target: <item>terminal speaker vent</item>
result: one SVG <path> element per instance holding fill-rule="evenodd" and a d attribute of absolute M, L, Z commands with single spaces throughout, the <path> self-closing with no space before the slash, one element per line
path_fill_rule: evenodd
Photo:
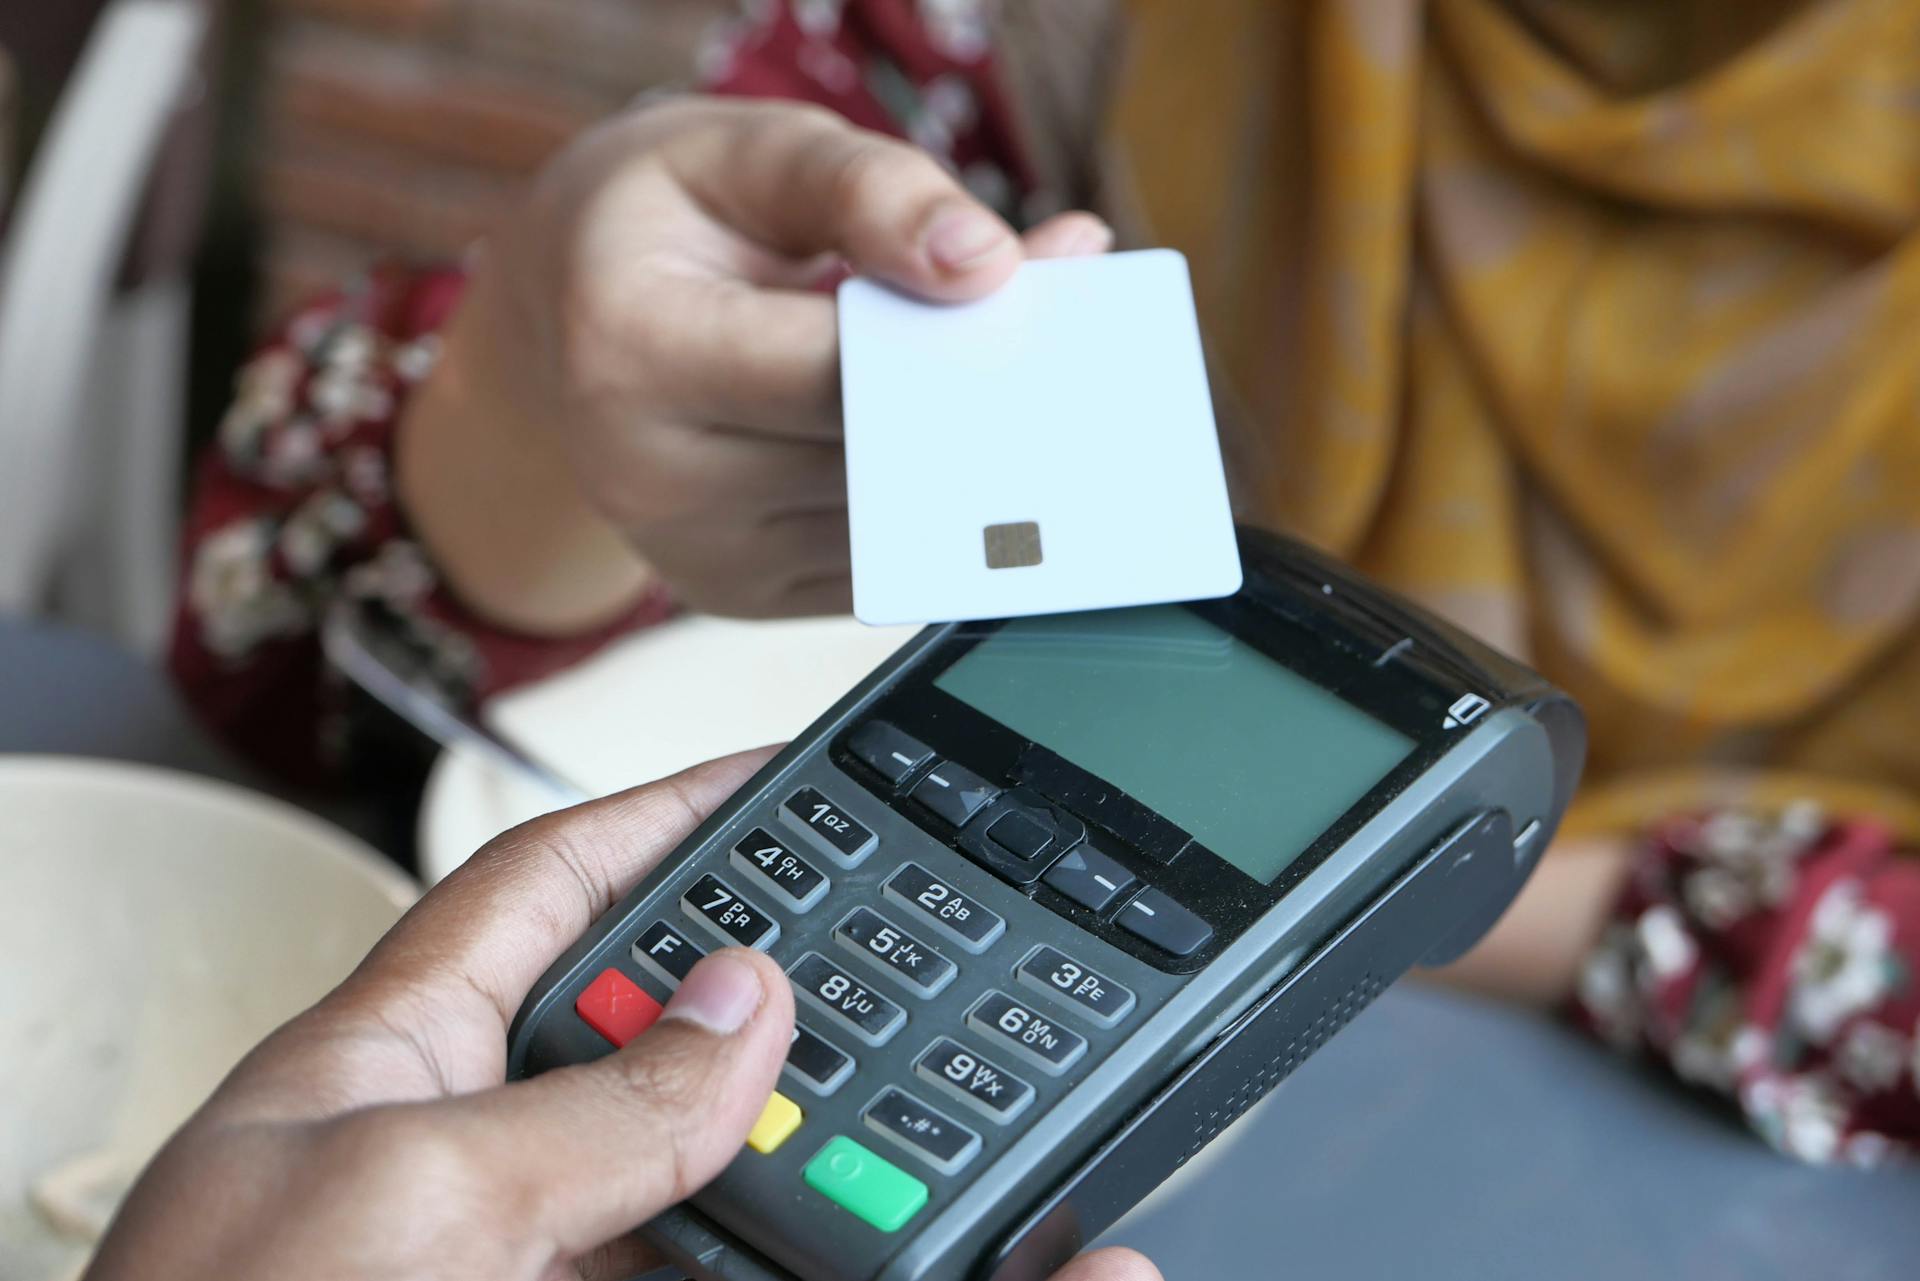
<path fill-rule="evenodd" d="M 1326 1003 L 1315 1017 L 1278 1051 L 1272 1059 L 1255 1067 L 1247 1079 L 1215 1108 L 1197 1117 L 1193 1139 L 1176 1167 L 1185 1165 L 1209 1143 L 1273 1089 L 1340 1030 L 1388 986 L 1385 977 L 1368 971 L 1351 987 Z"/>

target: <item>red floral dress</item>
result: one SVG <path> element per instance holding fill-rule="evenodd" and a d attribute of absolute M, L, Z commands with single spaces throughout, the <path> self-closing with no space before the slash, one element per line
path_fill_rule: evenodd
<path fill-rule="evenodd" d="M 615 625 L 564 642 L 520 636 L 479 620 L 442 586 L 393 499 L 390 467 L 395 426 L 409 391 L 432 369 L 438 332 L 460 297 L 458 272 L 386 270 L 300 311 L 240 374 L 235 402 L 199 475 L 172 660 L 176 676 L 203 717 L 254 757 L 289 774 L 314 778 L 340 766 L 349 737 L 346 693 L 322 662 L 315 629 L 338 601 L 374 602 L 411 637 L 454 697 L 476 701 L 574 662 L 615 635 L 666 617 L 671 603 L 655 592 Z M 1868 1164 L 1920 1148 L 1920 861 L 1898 856 L 1889 835 L 1868 822 L 1831 821 L 1803 806 L 1773 815 L 1725 813 L 1676 819 L 1649 834 L 1629 886 L 1582 973 L 1574 1016 L 1611 1046 L 1659 1057 L 1682 1079 L 1731 1100 L 1772 1145 L 1800 1159 Z M 1017 220 L 1023 208 L 1049 207 L 1018 158 L 1008 107 L 993 78 L 985 0 L 766 0 L 714 36 L 700 62 L 710 91 L 809 100 L 920 144 L 952 167 L 976 194 Z"/>

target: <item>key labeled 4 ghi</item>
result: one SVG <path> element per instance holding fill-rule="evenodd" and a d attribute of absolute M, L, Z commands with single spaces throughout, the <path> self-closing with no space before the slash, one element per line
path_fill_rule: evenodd
<path fill-rule="evenodd" d="M 801 912 L 808 910 L 827 892 L 830 882 L 826 876 L 764 827 L 755 827 L 747 836 L 734 845 L 729 859 L 733 866 L 770 891 L 792 911 Z"/>

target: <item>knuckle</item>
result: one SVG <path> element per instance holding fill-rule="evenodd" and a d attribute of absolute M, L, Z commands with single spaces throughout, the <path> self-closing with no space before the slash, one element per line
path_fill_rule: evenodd
<path fill-rule="evenodd" d="M 790 616 L 792 611 L 789 605 L 789 584 L 786 579 L 764 576 L 752 581 L 741 595 L 736 616 L 750 621 L 762 621 Z"/>
<path fill-rule="evenodd" d="M 526 894 L 515 910 L 551 914 L 540 924 L 572 927 L 572 914 L 562 905 L 580 903 L 596 913 L 612 903 L 617 890 L 606 854 L 617 838 L 605 830 L 598 812 L 590 806 L 559 811 L 529 820 L 499 837 L 488 847 L 499 861 L 516 865 L 542 887 L 539 892 Z"/>
<path fill-rule="evenodd" d="M 694 1192 L 710 1173 L 702 1168 L 690 1130 L 717 1105 L 717 1075 L 685 1038 L 673 1034 L 674 1029 L 664 1029 L 643 1052 L 621 1056 L 619 1077 L 622 1096 L 638 1101 L 657 1121 L 650 1131 L 658 1158 L 658 1176 L 667 1183 L 668 1199 L 678 1200 Z"/>
<path fill-rule="evenodd" d="M 441 1263 L 473 1247 L 471 1232 L 476 1221 L 494 1224 L 506 1233 L 517 1233 L 529 1222 L 539 1189 L 527 1187 L 512 1167 L 484 1160 L 462 1140 L 451 1125 L 437 1121 L 418 1104 L 390 1104 L 351 1114 L 326 1123 L 298 1174 L 301 1196 L 322 1199 L 327 1190 L 348 1188 L 358 1205 L 383 1207 L 404 1228 L 387 1245 L 399 1263 L 397 1275 L 423 1275 L 440 1271 L 428 1262 Z"/>
<path fill-rule="evenodd" d="M 644 550 L 659 550 L 660 543 L 677 541 L 681 535 L 680 525 L 690 516 L 701 514 L 716 499 L 709 478 L 672 458 L 666 451 L 647 451 L 643 464 L 609 473 L 597 483 L 606 490 L 603 507 Z M 660 559 L 671 561 L 670 553 Z"/>
<path fill-rule="evenodd" d="M 637 99 L 623 114 L 630 120 L 647 128 L 667 130 L 678 129 L 710 118 L 716 104 L 700 96 L 682 93 L 657 93 Z"/>
<path fill-rule="evenodd" d="M 845 117 L 831 108 L 812 102 L 759 100 L 743 105 L 743 115 L 752 142 L 771 146 L 790 146 L 797 141 L 813 141 L 826 132 L 845 132 L 851 127 Z"/>
<path fill-rule="evenodd" d="M 325 1177 L 352 1181 L 354 1185 L 389 1195 L 402 1195 L 411 1189 L 429 1187 L 451 1192 L 471 1182 L 474 1164 L 451 1133 L 410 1106 L 394 1105 L 353 1113 L 329 1124 L 318 1145 L 313 1166 Z"/>
<path fill-rule="evenodd" d="M 571 279 L 563 278 L 553 334 L 552 363 L 556 383 L 564 396 L 575 404 L 591 410 L 594 402 L 610 394 L 617 364 L 608 358 L 606 334 L 614 318 L 608 314 L 608 305 L 592 287 L 583 287 Z"/>
<path fill-rule="evenodd" d="M 557 356 L 564 385 L 574 397 L 590 398 L 616 391 L 629 367 L 619 356 L 622 348 L 646 350 L 646 341 L 654 336 L 648 327 L 651 313 L 646 307 L 636 307 L 617 291 L 607 288 L 600 273 L 570 253 L 558 286 L 560 296 L 555 327 Z"/>
<path fill-rule="evenodd" d="M 639 1052 L 619 1057 L 619 1077 L 622 1093 L 642 1099 L 665 1112 L 678 1112 L 683 1104 L 700 1102 L 710 1087 L 710 1066 L 687 1039 L 674 1034 L 675 1028 L 663 1028 L 662 1032 Z"/>
<path fill-rule="evenodd" d="M 167 1178 L 196 1186 L 215 1196 L 228 1192 L 240 1194 L 280 1164 L 288 1146 L 275 1136 L 265 1136 L 257 1126 L 208 1124 L 204 1118 L 195 1118 L 166 1143 L 154 1160 L 153 1170 L 165 1172 Z"/>
<path fill-rule="evenodd" d="M 597 827 L 576 821 L 558 825 L 539 843 L 540 863 L 549 876 L 564 885 L 595 915 L 609 907 L 618 895 Z M 567 899 L 567 895 L 541 895 L 541 901 L 551 906 Z M 571 917 L 552 923 L 558 925 L 571 924 Z"/>
<path fill-rule="evenodd" d="M 622 347 L 640 360 L 650 360 L 668 370 L 674 369 L 672 361 L 678 342 L 687 331 L 688 319 L 680 300 L 656 285 L 645 298 L 608 299 L 604 308 L 603 327 L 606 332 L 617 335 Z"/>
<path fill-rule="evenodd" d="M 850 227 L 857 227 L 871 222 L 877 210 L 900 183 L 911 160 L 910 153 L 899 152 L 890 144 L 877 141 L 866 141 L 846 149 L 834 168 L 828 191 L 828 207 L 840 222 Z"/>
<path fill-rule="evenodd" d="M 763 620 L 782 616 L 777 581 L 764 573 L 746 572 L 744 567 L 736 565 L 725 577 L 690 579 L 685 592 L 689 604 L 703 612 L 722 617 L 746 620 Z"/>
<path fill-rule="evenodd" d="M 818 103 L 797 101 L 783 104 L 770 104 L 769 109 L 780 113 L 793 122 L 824 129 L 843 130 L 849 128 L 849 123 L 843 115 L 834 109 Z"/>
<path fill-rule="evenodd" d="M 596 237 L 588 233 L 573 235 L 560 251 L 554 272 L 552 326 L 553 340 L 567 385 L 577 392 L 628 387 L 637 365 L 662 348 L 677 333 L 671 314 L 676 308 L 662 303 L 657 286 L 642 288 L 634 283 L 647 274 L 655 251 L 638 249 L 611 268 L 591 243 Z"/>

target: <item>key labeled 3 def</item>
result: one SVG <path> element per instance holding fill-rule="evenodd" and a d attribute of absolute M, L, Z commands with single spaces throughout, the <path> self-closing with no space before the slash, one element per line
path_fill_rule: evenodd
<path fill-rule="evenodd" d="M 1016 977 L 1024 984 L 1057 1000 L 1063 1001 L 1101 1026 L 1114 1026 L 1133 1007 L 1135 997 L 1131 990 L 1050 946 L 1039 946 L 1029 953 L 1016 970 Z"/>

